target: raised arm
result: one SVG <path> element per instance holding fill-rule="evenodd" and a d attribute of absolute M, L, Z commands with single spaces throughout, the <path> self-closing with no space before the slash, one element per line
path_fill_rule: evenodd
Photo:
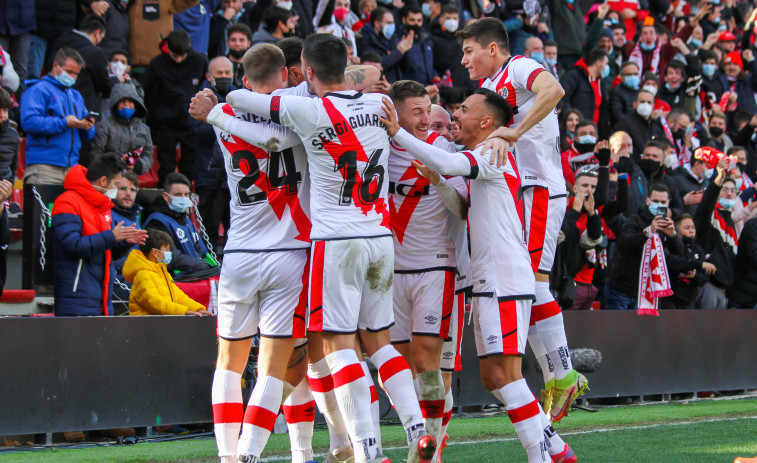
<path fill-rule="evenodd" d="M 467 157 L 461 153 L 450 153 L 418 139 L 404 130 L 400 128 L 393 137 L 395 142 L 399 144 L 417 159 L 429 168 L 443 175 L 454 175 L 471 176 L 471 164 Z"/>
<path fill-rule="evenodd" d="M 276 124 L 270 124 L 263 126 L 238 118 L 225 112 L 224 109 L 225 104 L 217 104 L 210 112 L 207 117 L 207 122 L 215 127 L 219 129 L 267 151 L 279 151 L 299 145 L 301 141 L 300 137 L 291 130 L 280 125 Z"/>
<path fill-rule="evenodd" d="M 241 89 L 230 92 L 226 98 L 227 103 L 237 110 L 248 112 L 273 120 L 278 123 L 278 120 L 274 120 L 271 115 L 271 103 L 274 97 L 270 95 L 256 93 L 245 89 Z"/>

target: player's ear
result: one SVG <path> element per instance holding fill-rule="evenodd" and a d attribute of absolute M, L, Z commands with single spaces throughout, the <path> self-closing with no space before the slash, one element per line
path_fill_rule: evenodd
<path fill-rule="evenodd" d="M 281 81 L 283 82 L 287 82 L 288 80 L 288 69 L 286 66 L 282 68 L 281 73 Z"/>
<path fill-rule="evenodd" d="M 242 79 L 244 87 L 249 90 L 251 90 L 251 85 L 250 85 L 246 75 L 242 77 Z"/>
<path fill-rule="evenodd" d="M 489 127 L 493 124 L 493 117 L 489 116 L 483 116 L 480 121 L 480 125 L 481 129 L 485 129 Z"/>
<path fill-rule="evenodd" d="M 489 46 L 489 52 L 490 56 L 495 56 L 497 52 L 498 46 L 496 43 L 492 42 Z"/>

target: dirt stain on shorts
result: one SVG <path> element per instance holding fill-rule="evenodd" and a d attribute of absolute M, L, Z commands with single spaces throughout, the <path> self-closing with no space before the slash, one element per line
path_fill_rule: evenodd
<path fill-rule="evenodd" d="M 371 290 L 378 293 L 385 293 L 392 290 L 393 275 L 391 271 L 387 271 L 387 261 L 386 257 L 382 257 L 377 262 L 373 262 L 369 267 L 366 273 L 366 279 L 370 285 Z"/>

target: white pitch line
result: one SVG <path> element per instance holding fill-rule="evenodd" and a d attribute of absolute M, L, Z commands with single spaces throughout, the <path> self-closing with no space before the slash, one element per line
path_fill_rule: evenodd
<path fill-rule="evenodd" d="M 672 426 L 680 426 L 703 423 L 725 422 L 729 421 L 757 419 L 757 415 L 738 417 L 683 421 L 668 423 L 661 423 L 645 425 L 631 426 L 625 426 L 619 425 L 615 427 L 605 428 L 596 428 L 588 430 L 576 431 L 570 431 L 558 434 L 562 436 L 570 436 L 587 434 L 649 429 Z M 497 443 L 509 442 L 519 440 L 511 436 L 510 438 L 503 438 L 460 441 L 448 441 L 447 445 L 448 447 L 478 444 Z M 290 456 L 273 456 L 260 459 L 261 463 L 267 462 L 284 461 L 290 460 Z M 402 447 L 389 447 L 382 449 L 386 451 L 392 451 L 405 449 L 408 447 L 404 446 Z M 313 457 L 323 457 L 325 454 L 318 454 Z"/>

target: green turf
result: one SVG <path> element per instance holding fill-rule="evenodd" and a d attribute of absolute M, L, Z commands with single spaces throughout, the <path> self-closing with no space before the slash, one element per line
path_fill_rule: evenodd
<path fill-rule="evenodd" d="M 698 402 L 683 404 L 650 405 L 604 408 L 595 413 L 576 411 L 556 427 L 575 450 L 582 462 L 732 462 L 736 456 L 757 456 L 757 399 Z M 215 442 L 211 439 L 194 439 L 172 442 L 139 444 L 134 446 L 79 449 L 75 450 L 47 450 L 36 452 L 19 452 L 0 456 L 0 462 L 74 462 L 79 463 L 99 461 L 122 462 L 171 461 L 194 463 L 215 462 Z M 478 462 L 525 461 L 525 453 L 513 434 L 511 425 L 505 415 L 480 418 L 453 418 L 449 428 L 452 444 L 444 451 L 445 463 Z M 385 449 L 404 445 L 404 432 L 398 425 L 381 428 Z M 289 443 L 286 435 L 274 435 L 268 443 L 266 456 L 285 456 Z M 316 451 L 323 450 L 329 437 L 325 431 L 317 431 L 314 437 Z M 388 450 L 387 455 L 397 462 L 407 455 L 405 450 Z"/>

